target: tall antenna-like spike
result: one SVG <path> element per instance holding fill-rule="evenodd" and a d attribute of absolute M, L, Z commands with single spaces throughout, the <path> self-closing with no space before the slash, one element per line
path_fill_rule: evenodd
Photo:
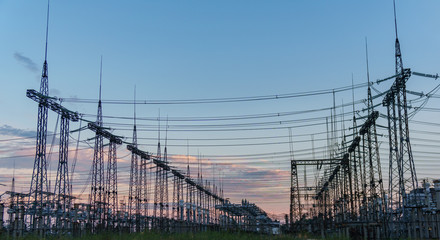
<path fill-rule="evenodd" d="M 342 98 L 342 115 L 341 130 L 341 137 L 345 138 L 345 132 L 344 134 L 345 128 L 345 123 L 344 118 L 345 120 L 344 114 L 345 116 L 344 107 L 344 102 Z"/>
<path fill-rule="evenodd" d="M 200 182 L 200 153 L 198 149 L 197 162 L 197 166 L 198 174 L 197 172 L 198 177 L 197 177 Z"/>
<path fill-rule="evenodd" d="M 101 97 L 102 81 L 102 64 L 103 58 L 101 54 L 100 70 L 100 78 L 99 93 L 99 104 L 101 104 Z"/>
<path fill-rule="evenodd" d="M 40 93 L 47 96 L 49 95 L 48 78 L 48 66 L 47 61 L 48 41 L 48 36 L 49 16 L 49 0 L 48 2 L 47 13 L 46 32 L 45 51 L 45 57 L 43 65 L 41 80 L 40 87 Z"/>
<path fill-rule="evenodd" d="M 167 146 L 167 140 L 168 126 L 169 128 L 168 121 L 168 116 L 167 114 L 166 127 L 166 131 L 165 135 L 166 133 L 165 140 L 165 149 Z"/>
<path fill-rule="evenodd" d="M 158 138 L 159 142 L 161 138 L 160 137 L 160 133 L 161 121 L 160 116 L 161 118 L 160 110 L 159 108 L 158 113 Z"/>
<path fill-rule="evenodd" d="M 394 14 L 395 30 L 396 39 L 398 38 L 397 23 L 396 11 L 396 7 L 395 0 L 393 0 Z"/>
<path fill-rule="evenodd" d="M 401 53 L 400 45 L 397 32 L 397 20 L 396 13 L 395 0 L 393 0 L 394 12 L 395 29 L 396 33 L 395 48 L 396 71 L 396 75 L 405 73 L 404 72 L 403 63 Z"/>
<path fill-rule="evenodd" d="M 335 153 L 337 145 L 337 122 L 336 107 L 335 92 L 333 88 L 333 105 L 332 130 L 332 150 L 333 154 Z"/>
<path fill-rule="evenodd" d="M 134 108 L 134 125 L 136 125 L 136 84 L 134 87 L 134 104 L 133 102 Z"/>
<path fill-rule="evenodd" d="M 15 177 L 15 172 L 16 168 L 15 159 L 13 161 L 13 180 Z"/>
<path fill-rule="evenodd" d="M 370 83 L 369 66 L 368 46 L 367 38 L 368 37 L 365 37 L 365 41 L 366 59 L 367 77 L 368 93 L 367 102 L 368 112 L 369 114 L 373 111 L 374 105 L 373 107 L 373 102 L 372 97 Z"/>
<path fill-rule="evenodd" d="M 49 12 L 50 0 L 48 0 L 47 11 L 47 15 L 46 30 L 46 34 L 45 49 L 45 63 L 47 60 L 47 56 L 48 40 L 48 34 L 49 18 Z"/>
<path fill-rule="evenodd" d="M 160 117 L 160 110 L 159 108 L 158 124 L 158 143 L 157 154 L 160 159 L 161 157 L 161 150 L 160 141 L 161 139 L 160 134 L 161 128 L 160 130 L 161 125 L 160 127 L 161 120 Z"/>
<path fill-rule="evenodd" d="M 215 164 L 211 164 L 212 168 L 212 178 L 213 180 L 212 179 L 213 185 L 214 187 L 215 183 Z"/>
<path fill-rule="evenodd" d="M 187 174 L 188 178 L 190 176 L 189 163 L 189 141 L 187 138 Z"/>
<path fill-rule="evenodd" d="M 366 60 L 367 74 L 368 88 L 370 88 L 370 83 L 369 79 L 370 81 L 369 72 L 369 66 L 368 51 L 368 46 L 367 37 L 365 37 L 366 55 Z"/>
<path fill-rule="evenodd" d="M 167 155 L 167 141 L 168 125 L 168 117 L 167 115 L 166 127 L 166 131 L 165 135 L 166 134 L 165 138 L 165 142 L 164 155 L 165 156 L 164 161 L 167 162 L 168 162 Z"/>
<path fill-rule="evenodd" d="M 355 105 L 354 90 L 354 77 L 352 72 L 351 78 L 352 76 L 351 80 L 352 84 L 352 104 L 353 118 L 355 115 Z"/>

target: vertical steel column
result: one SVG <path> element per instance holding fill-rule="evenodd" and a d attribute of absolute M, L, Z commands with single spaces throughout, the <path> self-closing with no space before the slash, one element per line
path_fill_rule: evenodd
<path fill-rule="evenodd" d="M 68 212 L 70 208 L 70 200 L 71 198 L 69 178 L 68 169 L 68 155 L 69 133 L 69 118 L 63 114 L 61 118 L 60 135 L 59 155 L 59 159 L 56 182 L 55 185 L 55 193 L 54 197 L 56 209 L 56 230 L 58 234 L 65 233 L 69 228 L 69 217 Z"/>
<path fill-rule="evenodd" d="M 294 228 L 294 221 L 295 219 L 299 221 L 301 218 L 301 206 L 298 181 L 297 166 L 295 159 L 294 161 L 293 145 L 291 128 L 289 128 L 289 140 L 291 163 L 291 178 L 290 199 L 290 230 L 293 231 L 299 230 Z"/>
<path fill-rule="evenodd" d="M 103 136 L 97 131 L 95 135 L 95 140 L 93 161 L 92 166 L 92 176 L 91 189 L 89 197 L 89 202 L 91 209 L 89 217 L 89 222 L 92 233 L 95 233 L 103 228 L 104 194 L 105 196 L 104 181 L 104 166 L 103 143 Z M 101 91 L 102 75 L 102 57 L 101 59 L 100 82 L 98 107 L 96 125 L 99 129 L 103 127 L 102 112 Z"/>
<path fill-rule="evenodd" d="M 107 174 L 106 189 L 107 192 L 106 197 L 106 209 L 105 214 L 106 218 L 107 230 L 116 230 L 116 228 L 120 228 L 118 221 L 117 223 L 118 201 L 117 175 L 117 164 L 116 145 L 116 141 L 110 140 L 108 156 Z"/>
<path fill-rule="evenodd" d="M 139 220 L 138 222 L 139 216 L 139 197 L 138 193 L 139 185 L 139 179 L 138 172 L 139 168 L 138 155 L 134 152 L 132 152 L 130 170 L 129 194 L 128 199 L 128 219 L 130 232 L 135 232 L 139 230 Z M 137 134 L 136 123 L 134 123 L 132 145 L 135 149 L 137 146 Z"/>
<path fill-rule="evenodd" d="M 142 229 L 146 230 L 147 228 L 148 230 L 148 193 L 149 187 L 147 175 L 148 171 L 147 170 L 148 159 L 143 157 L 141 157 L 140 174 L 140 178 L 141 196 L 140 194 L 142 211 L 141 215 L 143 220 L 142 221 Z"/>
<path fill-rule="evenodd" d="M 164 212 L 162 217 L 163 219 L 163 225 L 164 230 L 168 231 L 169 229 L 169 215 L 170 217 L 169 210 L 169 201 L 168 190 L 169 192 L 168 185 L 168 169 L 163 168 L 162 171 L 162 182 L 163 186 L 162 187 L 163 191 L 162 206 Z M 164 151 L 164 156 L 163 160 L 166 167 L 168 167 L 167 148 L 167 146 L 165 146 Z"/>
<path fill-rule="evenodd" d="M 34 232 L 38 230 L 38 233 L 41 237 L 44 233 L 43 226 L 45 222 L 43 215 L 43 209 L 45 206 L 48 199 L 46 194 L 48 191 L 47 170 L 46 151 L 47 128 L 48 108 L 46 104 L 46 99 L 42 98 L 39 103 L 38 108 L 37 133 L 36 142 L 36 152 L 34 162 L 31 184 L 30 185 L 29 197 L 28 201 L 30 205 L 29 213 L 30 215 L 30 230 Z M 48 36 L 49 12 L 49 3 L 48 1 L 47 13 L 45 53 L 45 58 L 43 66 L 40 87 L 40 95 L 49 96 L 48 77 L 47 50 Z"/>
<path fill-rule="evenodd" d="M 160 228 L 159 219 L 161 215 L 160 214 L 160 203 L 161 205 L 160 198 L 160 193 L 161 187 L 160 189 L 161 173 L 161 169 L 157 164 L 155 168 L 156 169 L 155 174 L 155 181 L 154 200 L 153 217 L 154 227 L 155 229 L 159 229 Z M 158 211 L 159 209 L 159 213 Z"/>

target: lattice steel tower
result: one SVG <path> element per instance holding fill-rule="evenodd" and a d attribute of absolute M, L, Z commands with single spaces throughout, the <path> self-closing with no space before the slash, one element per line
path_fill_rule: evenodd
<path fill-rule="evenodd" d="M 369 168 L 369 183 L 370 183 L 368 191 L 369 191 L 371 204 L 373 207 L 372 211 L 374 220 L 378 220 L 383 216 L 385 204 L 383 201 L 385 201 L 385 194 L 383 186 L 383 182 L 381 168 L 379 149 L 376 125 L 376 121 L 379 115 L 377 111 L 374 111 L 373 97 L 372 96 L 369 78 L 368 49 L 366 43 L 366 58 L 367 70 L 368 92 L 368 101 L 367 105 L 368 109 L 368 117 L 367 121 L 364 125 L 365 127 L 361 129 L 360 134 L 363 135 L 363 140 L 366 140 L 368 145 L 367 149 Z M 366 139 L 364 138 L 366 133 Z"/>
<path fill-rule="evenodd" d="M 36 151 L 29 195 L 30 211 L 29 209 L 30 217 L 31 231 L 38 230 L 40 234 L 42 234 L 45 220 L 43 214 L 43 210 L 46 206 L 48 189 L 47 171 L 46 150 L 47 128 L 48 108 L 46 104 L 46 98 L 41 98 L 38 107 L 37 135 L 36 142 Z M 46 31 L 45 54 L 45 58 L 43 66 L 40 87 L 40 95 L 49 96 L 48 77 L 47 50 L 48 42 L 49 7 L 49 2 L 48 0 L 47 13 Z"/>
<path fill-rule="evenodd" d="M 297 169 L 297 164 L 294 158 L 293 144 L 292 137 L 292 132 L 290 127 L 289 130 L 289 145 L 290 149 L 291 165 L 291 178 L 290 199 L 290 230 L 292 231 L 297 230 L 299 229 L 294 229 L 294 225 L 293 224 L 296 219 L 299 220 L 301 219 L 301 213 L 302 215 L 301 207 L 298 178 Z"/>
<path fill-rule="evenodd" d="M 89 202 L 91 209 L 89 218 L 89 222 L 92 232 L 95 232 L 103 228 L 103 216 L 105 195 L 104 182 L 104 166 L 103 143 L 103 136 L 96 131 L 95 137 L 94 154 L 92 166 L 92 176 L 91 189 L 89 197 Z M 102 129 L 103 126 L 102 113 L 101 90 L 102 86 L 102 56 L 101 58 L 100 79 L 98 107 L 96 125 L 97 127 Z"/>
<path fill-rule="evenodd" d="M 398 237 L 404 234 L 403 224 L 409 222 L 409 208 L 417 206 L 416 198 L 412 203 L 408 197 L 410 191 L 417 188 L 417 180 L 413 157 L 410 143 L 408 121 L 406 90 L 406 82 L 409 78 L 411 74 L 410 69 L 404 69 L 402 59 L 399 41 L 397 31 L 397 26 L 395 2 L 393 0 L 394 8 L 394 15 L 396 39 L 395 44 L 395 66 L 396 78 L 390 90 L 383 100 L 383 105 L 387 107 L 390 148 L 389 167 L 389 192 L 388 211 L 390 215 L 389 222 L 396 222 L 398 226 L 390 225 L 391 236 Z"/>
<path fill-rule="evenodd" d="M 144 157 L 141 156 L 140 162 L 139 177 L 140 196 L 140 202 L 141 208 L 140 215 L 143 216 L 141 226 L 144 229 L 148 229 L 148 192 L 149 188 L 148 177 L 148 158 Z"/>
<path fill-rule="evenodd" d="M 106 183 L 106 194 L 105 209 L 106 209 L 105 213 L 107 229 L 112 230 L 121 227 L 117 224 L 118 202 L 118 190 L 117 183 L 118 185 L 117 176 L 117 157 L 116 150 L 117 144 L 121 144 L 120 139 L 116 138 L 110 138 L 109 148 L 108 155 L 107 174 Z"/>
<path fill-rule="evenodd" d="M 57 108 L 61 114 L 60 140 L 59 151 L 59 158 L 56 182 L 55 185 L 54 199 L 56 208 L 56 226 L 58 233 L 66 233 L 69 227 L 69 218 L 68 213 L 72 197 L 70 190 L 70 181 L 68 167 L 68 158 L 69 136 L 69 121 L 71 120 L 75 122 L 79 119 L 78 113 L 74 113 L 66 109 L 62 108 Z"/>
<path fill-rule="evenodd" d="M 169 196 L 168 189 L 169 191 L 168 180 L 168 171 L 167 169 L 163 169 L 162 174 L 162 186 L 163 196 L 161 200 L 162 202 L 162 206 L 161 206 L 164 210 L 162 217 L 167 220 L 169 219 Z M 167 133 L 168 131 L 166 130 L 165 146 L 164 151 L 164 157 L 163 159 L 165 166 L 168 166 L 167 144 Z M 168 122 L 167 124 L 167 129 L 168 127 Z M 169 223 L 164 223 L 167 224 Z"/>
<path fill-rule="evenodd" d="M 155 186 L 154 197 L 153 216 L 155 228 L 161 229 L 163 221 L 162 222 L 163 212 L 163 200 L 164 196 L 163 187 L 163 168 L 161 167 L 157 164 L 156 166 L 155 177 Z M 162 161 L 161 153 L 160 138 L 160 114 L 159 116 L 159 125 L 158 138 L 157 157 L 157 161 L 160 162 Z"/>
<path fill-rule="evenodd" d="M 139 166 L 138 159 L 138 155 L 132 152 L 131 160 L 130 175 L 129 190 L 128 205 L 128 209 L 130 225 L 130 230 L 131 232 L 135 231 L 139 231 L 140 227 L 139 225 L 140 205 L 139 178 L 138 174 Z M 134 118 L 133 135 L 132 146 L 137 149 L 137 140 L 136 117 L 136 104 L 134 104 Z M 134 224 L 132 223 L 134 219 Z M 132 226 L 135 225 L 135 227 Z"/>

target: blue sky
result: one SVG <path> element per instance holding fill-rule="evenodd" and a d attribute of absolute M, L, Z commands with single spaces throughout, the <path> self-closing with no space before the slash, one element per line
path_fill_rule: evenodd
<path fill-rule="evenodd" d="M 50 94 L 64 98 L 96 99 L 98 94 L 100 57 L 103 56 L 103 99 L 133 100 L 133 89 L 136 84 L 137 100 L 219 98 L 285 94 L 349 86 L 353 75 L 355 84 L 366 82 L 365 49 L 365 36 L 368 40 L 371 81 L 394 75 L 394 26 L 392 1 L 303 1 L 51 1 L 48 57 Z M 11 127 L 18 135 L 36 130 L 37 104 L 25 96 L 26 89 L 39 89 L 41 71 L 44 55 L 46 1 L 0 0 L 0 27 L 2 31 L 0 49 L 1 88 L 0 103 L 2 139 L 14 138 Z M 404 66 L 423 73 L 436 73 L 440 71 L 438 62 L 440 37 L 438 13 L 440 6 L 438 1 L 406 1 L 397 1 L 397 16 Z M 225 166 L 225 184 L 225 194 L 238 201 L 246 197 L 271 212 L 282 213 L 288 210 L 288 157 L 281 159 L 262 156 L 235 167 L 243 172 L 228 171 L 234 167 Z M 267 131 L 179 132 L 174 124 L 215 124 L 297 120 L 312 117 L 329 117 L 330 111 L 323 111 L 313 114 L 301 114 L 278 118 L 222 122 L 182 122 L 170 123 L 169 134 L 169 144 L 179 145 L 168 149 L 171 154 L 187 155 L 187 144 L 190 155 L 214 156 L 260 153 L 275 153 L 289 150 L 288 143 L 237 147 L 196 147 L 202 144 L 235 144 L 233 140 L 215 141 L 194 140 L 200 138 L 225 138 L 275 136 L 288 136 L 286 128 Z M 161 117 L 208 117 L 274 113 L 331 107 L 333 99 L 331 94 L 321 96 L 239 103 L 179 105 L 137 105 L 138 117 L 157 118 L 160 110 Z M 103 104 L 103 114 L 109 116 L 133 116 L 133 105 Z M 408 89 L 427 92 L 439 83 L 433 80 L 415 77 L 408 82 Z M 323 138 L 318 133 L 325 130 L 325 126 L 294 129 L 294 139 L 308 141 L 314 133 L 316 138 Z M 440 166 L 429 161 L 420 162 L 419 176 L 435 178 Z M 96 114 L 96 104 L 66 102 L 65 107 L 82 113 Z M 129 138 L 132 132 L 119 129 L 115 122 L 130 124 L 131 120 L 119 120 L 103 119 L 119 134 Z M 10 155 L 10 147 L 32 149 L 32 139 L 26 143 L 1 145 L 2 156 Z M 432 122 L 438 117 L 438 112 L 420 111 L 413 120 Z M 265 186 L 253 187 L 231 183 L 235 180 L 248 177 Z M 336 93 L 336 104 L 352 102 L 351 92 Z M 280 175 L 282 185 L 275 187 L 274 182 L 263 182 L 267 177 Z M 355 90 L 355 100 L 365 99 L 367 93 L 365 88 Z M 154 152 L 156 140 L 139 140 L 147 145 L 144 149 Z M 157 131 L 147 131 L 137 134 L 141 137 L 157 139 Z M 20 167 L 24 169 L 32 168 L 32 158 L 21 159 Z M 54 131 L 57 116 L 50 113 L 48 130 Z M 282 200 L 271 204 L 269 199 L 278 198 L 273 191 L 283 192 Z M 84 153 L 83 170 L 87 171 L 91 161 Z M 391 81 L 374 87 L 382 91 L 389 89 Z M 311 142 L 295 145 L 298 150 L 310 148 Z M 428 130 L 428 126 L 415 124 L 414 130 Z M 214 158 L 205 157 L 206 166 L 209 170 Z M 158 125 L 157 121 L 138 121 L 139 124 Z M 267 139 L 258 142 L 289 141 L 286 137 L 275 140 Z M 438 139 L 438 135 L 423 135 L 419 138 Z M 435 107 L 438 102 L 433 98 L 426 107 Z M 350 107 L 338 108 L 338 113 L 351 111 Z M 385 149 L 388 143 L 385 137 L 380 140 Z M 239 143 L 255 143 L 255 140 L 244 140 Z M 1 160 L 10 168 L 10 159 Z M 386 166 L 387 154 L 381 156 Z M 311 151 L 304 150 L 306 156 L 311 155 Z M 72 130 L 78 127 L 76 123 L 71 125 Z M 10 180 L 0 177 L 2 183 Z M 218 159 L 218 165 L 225 163 Z"/>

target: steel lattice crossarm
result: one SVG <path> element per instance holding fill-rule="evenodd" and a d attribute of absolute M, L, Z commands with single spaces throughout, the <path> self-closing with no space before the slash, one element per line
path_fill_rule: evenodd
<path fill-rule="evenodd" d="M 209 196 L 213 196 L 213 195 L 209 189 L 203 189 L 203 192 Z"/>
<path fill-rule="evenodd" d="M 171 170 L 172 174 L 181 179 L 185 179 L 185 176 L 177 170 Z"/>
<path fill-rule="evenodd" d="M 23 193 L 12 191 L 7 191 L 3 194 L 18 196 L 20 198 L 28 197 L 30 195 L 27 193 Z"/>
<path fill-rule="evenodd" d="M 362 135 L 366 134 L 371 126 L 373 125 L 379 116 L 379 112 L 377 111 L 373 111 L 368 117 L 364 124 L 362 126 L 359 133 Z"/>
<path fill-rule="evenodd" d="M 246 200 L 242 200 L 242 204 L 234 204 L 227 201 L 221 205 L 216 205 L 215 208 L 228 213 L 233 216 L 251 216 L 258 219 L 261 222 L 272 222 L 272 218 L 271 220 L 267 215 L 267 213 L 260 208 L 254 203 L 251 203 Z"/>
<path fill-rule="evenodd" d="M 106 130 L 101 127 L 100 127 L 94 123 L 88 123 L 88 128 L 93 131 L 96 132 L 97 135 L 100 135 L 109 140 L 119 145 L 123 143 L 122 142 L 121 138 L 117 136 L 112 134 Z"/>
<path fill-rule="evenodd" d="M 170 171 L 171 169 L 169 165 L 165 162 L 161 160 L 157 159 L 153 159 L 153 163 L 157 165 L 159 167 L 167 171 Z"/>
<path fill-rule="evenodd" d="M 356 136 L 353 140 L 351 144 L 348 149 L 348 152 L 351 153 L 355 151 L 355 150 L 359 145 L 360 141 L 360 137 L 358 136 Z"/>
<path fill-rule="evenodd" d="M 196 184 L 196 188 L 201 191 L 207 191 L 203 188 L 204 187 L 198 184 Z"/>
<path fill-rule="evenodd" d="M 316 166 L 317 165 L 327 165 L 340 164 L 343 159 L 341 158 L 328 158 L 324 159 L 295 159 L 296 165 L 312 165 Z"/>
<path fill-rule="evenodd" d="M 31 99 L 49 108 L 53 111 L 74 122 L 77 122 L 79 119 L 79 114 L 76 112 L 71 111 L 65 108 L 55 101 L 57 99 L 56 98 L 44 95 L 40 93 L 33 89 L 28 89 L 26 92 L 26 96 Z"/>
<path fill-rule="evenodd" d="M 347 153 L 345 153 L 343 157 L 343 160 L 341 161 L 341 165 L 346 168 L 349 166 L 349 154 Z"/>
<path fill-rule="evenodd" d="M 347 153 L 343 154 L 343 158 L 341 159 L 334 159 L 340 161 L 336 164 L 338 164 L 333 170 L 331 174 L 316 194 L 315 199 L 318 199 L 322 197 L 324 192 L 327 191 L 329 186 L 336 176 L 340 170 L 341 166 L 347 168 L 349 165 L 349 160 L 350 154 L 356 151 L 360 144 L 361 138 L 360 136 L 356 136 L 353 140 L 350 145 L 347 149 Z M 367 133 L 370 128 L 375 122 L 379 115 L 379 111 L 373 111 L 368 117 L 367 119 L 361 127 L 360 132 L 361 136 Z M 393 90 L 389 91 L 392 92 Z M 318 186 L 317 189 L 318 191 Z"/>
<path fill-rule="evenodd" d="M 223 205 L 216 205 L 215 208 L 225 212 L 227 212 L 231 215 L 236 216 L 242 216 L 246 215 L 247 212 L 243 209 L 241 204 L 234 204 L 227 201 L 228 202 L 221 204 Z"/>
<path fill-rule="evenodd" d="M 128 146 L 127 144 L 127 150 L 128 150 L 135 154 L 136 155 L 140 156 L 141 158 L 149 160 L 151 158 L 151 154 L 147 152 L 141 150 L 136 147 L 133 147 L 135 146 L 129 144 Z"/>
<path fill-rule="evenodd" d="M 348 154 L 344 154 L 343 158 L 322 159 L 316 160 L 295 160 L 297 163 L 297 165 L 316 165 L 320 164 L 333 165 L 337 165 L 333 171 L 332 175 L 329 176 L 329 178 L 323 185 L 317 193 L 315 198 L 317 199 L 321 197 L 323 192 L 327 190 L 328 189 L 328 185 L 332 182 L 336 174 L 339 172 L 341 165 L 348 164 Z M 354 141 L 353 141 L 352 144 L 359 144 Z M 316 187 L 316 190 L 318 190 L 318 187 Z"/>
<path fill-rule="evenodd" d="M 243 200 L 242 201 L 242 205 L 244 209 L 252 215 L 255 216 L 266 216 L 268 219 L 267 215 L 268 214 L 254 203 L 251 203 L 245 199 Z"/>
<path fill-rule="evenodd" d="M 320 190 L 316 195 L 317 195 L 316 198 L 317 199 L 321 197 L 323 192 L 327 190 L 328 188 L 328 186 L 333 180 L 338 173 L 340 169 L 340 165 L 337 165 L 330 176 L 329 177 L 327 181 L 325 182 Z"/>
<path fill-rule="evenodd" d="M 297 190 L 306 191 L 314 191 L 319 190 L 319 187 L 317 186 L 300 186 L 302 187 L 297 187 Z"/>
<path fill-rule="evenodd" d="M 329 169 L 329 173 L 327 177 L 323 177 L 321 186 L 316 186 L 316 194 L 313 198 L 317 200 L 322 200 L 326 196 L 326 192 L 331 188 L 335 191 L 334 187 L 332 183 L 336 180 L 336 184 L 340 184 L 337 176 L 340 174 L 342 169 L 345 170 L 341 173 L 343 174 L 348 171 L 350 171 L 350 158 L 351 154 L 356 154 L 356 152 L 359 148 L 361 144 L 361 137 L 368 133 L 374 125 L 379 115 L 379 111 L 373 111 L 366 117 L 367 119 L 361 127 L 359 132 L 361 136 L 355 136 L 349 146 L 346 148 L 345 153 L 343 152 L 341 153 L 343 157 L 341 161 L 332 169 L 334 170 Z M 394 95 L 390 94 L 398 89 L 394 84 L 392 88 L 388 93 L 388 97 L 392 100 L 394 99 Z M 344 204 L 339 200 L 336 197 L 334 200 L 334 204 Z M 403 79 L 410 74 L 410 73 L 405 74 Z M 338 186 L 342 188 L 345 186 Z M 403 81 L 399 81 L 400 83 Z"/>
<path fill-rule="evenodd" d="M 225 200 L 221 197 L 217 196 L 216 194 L 212 194 L 212 197 L 215 198 L 215 199 L 221 201 L 219 202 L 224 202 Z"/>
<path fill-rule="evenodd" d="M 77 197 L 71 195 L 63 194 L 58 194 L 59 196 L 64 198 L 71 199 L 77 199 Z"/>
<path fill-rule="evenodd" d="M 172 171 L 170 172 L 181 179 L 185 179 L 185 182 L 190 185 L 195 187 L 201 191 L 202 191 L 216 199 L 222 201 L 220 202 L 224 202 L 224 199 L 223 199 L 202 186 L 198 184 L 192 179 L 188 177 L 186 177 L 181 173 L 177 170 L 171 169 L 171 167 L 165 162 L 161 160 L 160 160 L 155 156 L 153 156 L 149 153 L 141 150 L 131 145 L 127 145 L 127 150 L 128 150 L 144 159 L 149 159 L 153 158 L 153 163 L 157 166 L 167 171 Z"/>
<path fill-rule="evenodd" d="M 390 88 L 390 91 L 388 91 L 384 98 L 382 102 L 383 106 L 388 106 L 394 98 L 395 96 L 400 90 L 403 85 L 408 80 L 411 75 L 411 70 L 409 69 L 404 69 L 403 72 L 403 74 L 398 75 L 394 75 L 397 77 L 396 80 Z"/>
<path fill-rule="evenodd" d="M 196 187 L 198 190 L 202 191 L 216 199 L 222 202 L 224 202 L 224 199 L 218 196 L 210 191 L 206 189 L 202 186 L 198 184 L 192 179 L 188 177 L 185 177 L 185 182 L 190 185 Z"/>
<path fill-rule="evenodd" d="M 190 178 L 186 178 L 185 181 L 186 182 L 192 186 L 196 186 L 196 183 Z"/>
<path fill-rule="evenodd" d="M 346 167 L 349 165 L 349 154 L 347 153 L 345 153 L 342 159 L 337 159 L 341 161 L 338 161 L 339 165 L 337 165 L 328 179 L 323 185 L 320 190 L 316 195 L 316 199 L 322 197 L 322 193 L 328 189 L 328 186 L 333 180 L 338 173 L 341 167 L 341 166 Z M 355 150 L 359 145 L 360 141 L 360 137 L 358 136 L 356 136 L 348 148 L 348 152 L 350 153 L 355 151 Z"/>

